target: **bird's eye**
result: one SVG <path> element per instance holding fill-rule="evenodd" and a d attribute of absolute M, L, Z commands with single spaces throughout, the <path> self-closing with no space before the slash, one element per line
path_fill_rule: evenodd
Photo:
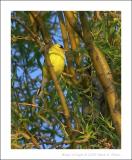
<path fill-rule="evenodd" d="M 65 48 L 61 45 L 60 44 L 60 48 L 64 49 Z"/>

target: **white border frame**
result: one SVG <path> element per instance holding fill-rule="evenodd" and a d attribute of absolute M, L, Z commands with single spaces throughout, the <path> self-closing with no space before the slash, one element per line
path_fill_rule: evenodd
<path fill-rule="evenodd" d="M 1 153 L 2 159 L 46 159 L 127 159 L 131 158 L 131 36 L 130 38 L 131 32 L 131 1 L 50 1 L 2 1 L 1 4 L 1 37 L 2 40 L 1 45 L 1 113 Z M 11 75 L 10 70 L 11 69 L 10 54 L 11 43 L 10 42 L 10 12 L 15 10 L 19 11 L 24 10 L 40 10 L 44 11 L 53 10 L 97 10 L 120 10 L 122 13 L 122 149 L 98 149 L 84 150 L 72 149 L 74 150 L 66 149 L 57 150 L 53 149 L 51 150 L 43 149 L 36 149 L 34 150 L 30 149 L 20 150 L 22 149 L 10 150 L 10 119 L 11 115 L 10 108 L 10 79 Z"/>

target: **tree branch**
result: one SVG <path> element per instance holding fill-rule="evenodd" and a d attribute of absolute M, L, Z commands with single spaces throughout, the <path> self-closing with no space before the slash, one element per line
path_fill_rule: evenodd
<path fill-rule="evenodd" d="M 101 83 L 106 94 L 107 99 L 109 106 L 112 118 L 113 121 L 117 132 L 120 137 L 121 134 L 121 119 L 120 106 L 118 97 L 113 83 L 113 77 L 109 66 L 103 54 L 95 44 L 94 44 L 92 35 L 89 29 L 88 23 L 87 22 L 87 18 L 85 14 L 85 12 L 79 12 L 81 23 L 82 24 L 83 36 L 81 36 L 81 37 L 84 42 L 92 60 L 94 67 Z M 80 32 L 77 26 L 76 27 L 75 19 L 72 12 L 66 11 L 65 10 L 65 14 L 70 24 L 76 32 L 80 35 Z M 70 18 L 72 17 L 73 19 Z"/>

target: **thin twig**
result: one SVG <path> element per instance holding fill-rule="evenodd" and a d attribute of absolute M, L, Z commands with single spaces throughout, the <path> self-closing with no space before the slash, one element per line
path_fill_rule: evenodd
<path fill-rule="evenodd" d="M 37 107 L 37 105 L 28 103 L 23 102 L 25 103 L 17 103 L 18 105 L 29 106 L 33 107 Z"/>
<path fill-rule="evenodd" d="M 41 47 L 42 46 L 42 42 L 40 41 L 38 36 L 26 25 L 24 23 L 21 19 L 19 19 L 16 17 L 12 16 L 11 19 L 17 22 L 25 28 L 28 33 L 30 33 L 30 34 L 37 44 Z"/>

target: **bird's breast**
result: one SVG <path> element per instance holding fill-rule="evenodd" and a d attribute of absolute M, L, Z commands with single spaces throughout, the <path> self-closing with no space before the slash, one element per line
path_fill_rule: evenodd
<path fill-rule="evenodd" d="M 63 72 L 64 68 L 64 58 L 62 56 L 54 54 L 50 54 L 50 59 L 51 63 L 53 66 L 55 72 L 57 76 L 61 74 Z"/>

